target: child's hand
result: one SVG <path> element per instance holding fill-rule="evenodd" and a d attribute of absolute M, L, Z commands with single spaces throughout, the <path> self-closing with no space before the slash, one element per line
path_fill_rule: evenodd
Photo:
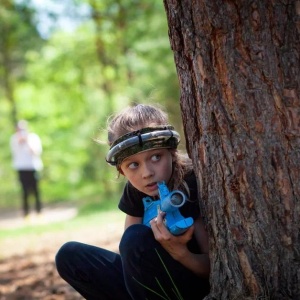
<path fill-rule="evenodd" d="M 177 236 L 173 235 L 168 229 L 164 223 L 165 212 L 160 211 L 157 217 L 150 221 L 150 224 L 155 238 L 171 256 L 175 259 L 180 260 L 180 257 L 184 256 L 187 251 L 189 251 L 186 245 L 188 241 L 192 238 L 192 235 L 194 230 L 194 226 L 191 226 L 184 234 Z"/>

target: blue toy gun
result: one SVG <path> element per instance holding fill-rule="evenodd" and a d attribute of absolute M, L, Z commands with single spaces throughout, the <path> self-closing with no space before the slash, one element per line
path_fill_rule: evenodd
<path fill-rule="evenodd" d="M 165 224 L 169 230 L 173 235 L 179 235 L 183 233 L 190 227 L 193 225 L 193 217 L 184 218 L 180 212 L 178 208 L 185 204 L 186 198 L 185 194 L 178 190 L 170 192 L 164 182 L 157 182 L 160 200 L 154 200 L 148 196 L 143 198 L 144 210 L 143 224 L 150 227 L 150 221 L 154 218 L 158 216 L 159 210 L 166 212 L 165 220 Z"/>

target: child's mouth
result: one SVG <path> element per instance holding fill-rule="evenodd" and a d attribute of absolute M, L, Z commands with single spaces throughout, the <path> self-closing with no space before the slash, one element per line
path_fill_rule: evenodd
<path fill-rule="evenodd" d="M 157 189 L 157 183 L 155 182 L 148 184 L 146 187 L 148 190 L 153 191 Z"/>

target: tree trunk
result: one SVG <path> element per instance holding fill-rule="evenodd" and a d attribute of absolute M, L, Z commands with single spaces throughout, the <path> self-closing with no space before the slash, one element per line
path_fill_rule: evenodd
<path fill-rule="evenodd" d="M 300 1 L 284 0 L 229 1 L 211 0 L 194 1 L 164 0 L 168 21 L 170 41 L 174 56 L 181 89 L 181 107 L 188 152 L 193 160 L 198 179 L 201 204 L 207 218 L 210 241 L 211 275 L 211 293 L 206 299 L 300 299 L 300 244 L 299 240 L 300 190 L 300 58 L 299 36 L 300 28 Z"/>
<path fill-rule="evenodd" d="M 12 58 L 12 53 L 11 55 L 12 50 L 10 46 L 10 37 L 8 32 L 12 29 L 6 22 L 5 17 L 3 17 L 4 13 L 9 14 L 6 12 L 12 10 L 13 2 L 10 0 L 4 2 L 2 2 L 3 7 L 1 8 L 0 15 L 2 22 L 0 30 L 0 64 L 1 62 L 0 76 L 1 80 L 0 85 L 3 87 L 4 95 L 10 104 L 11 110 L 12 129 L 14 132 L 18 119 L 16 102 L 15 100 L 13 90 L 13 82 L 12 78 L 13 70 L 12 63 L 13 65 Z"/>

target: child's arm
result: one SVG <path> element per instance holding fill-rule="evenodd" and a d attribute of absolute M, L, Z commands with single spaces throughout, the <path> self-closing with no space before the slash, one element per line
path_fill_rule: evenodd
<path fill-rule="evenodd" d="M 125 222 L 125 227 L 124 225 L 125 229 L 124 227 L 125 230 L 130 226 L 134 224 L 141 224 L 142 222 L 142 217 L 135 217 L 128 215 L 126 215 Z"/>

